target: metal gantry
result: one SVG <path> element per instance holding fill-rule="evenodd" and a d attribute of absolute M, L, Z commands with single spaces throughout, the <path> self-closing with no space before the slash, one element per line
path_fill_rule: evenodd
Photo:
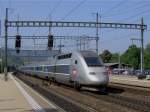
<path fill-rule="evenodd" d="M 84 27 L 91 28 L 112 28 L 127 29 L 139 29 L 139 30 L 143 29 L 147 29 L 147 25 L 138 24 L 134 24 L 118 23 L 104 23 L 100 22 L 102 23 L 98 22 L 72 22 L 56 21 L 7 21 L 5 25 L 7 27 L 82 27 L 86 28 Z"/>
<path fill-rule="evenodd" d="M 33 41 L 33 37 L 35 39 L 48 39 L 48 36 L 44 35 L 21 35 L 22 39 L 32 39 Z M 57 39 L 55 40 L 65 39 L 63 40 L 68 39 L 66 40 L 70 39 L 73 40 L 74 39 L 84 37 L 82 36 L 75 36 L 77 35 L 73 36 L 66 36 L 58 35 L 56 35 L 52 37 L 55 37 L 54 40 Z M 90 40 L 95 40 L 97 37 L 92 36 L 94 37 L 88 36 L 87 36 L 83 38 Z M 11 35 L 7 37 L 9 37 L 9 39 L 15 39 L 16 36 Z M 3 38 L 6 36 L 1 36 Z"/>
<path fill-rule="evenodd" d="M 9 21 L 8 18 L 8 8 L 6 8 L 6 12 L 5 27 L 5 70 L 4 68 L 5 72 L 5 80 L 7 80 L 7 46 L 8 32 L 8 28 L 11 27 L 18 27 L 16 28 L 23 27 L 50 27 L 48 28 L 53 27 L 73 27 L 90 28 L 97 28 L 95 29 L 102 28 L 107 28 L 124 29 L 132 29 L 141 30 L 141 38 L 143 39 L 144 30 L 147 29 L 147 25 L 144 25 L 143 20 L 142 18 L 141 23 L 142 24 L 134 24 L 118 23 L 110 23 L 98 22 L 98 18 L 96 22 L 75 22 L 59 21 Z M 143 73 L 143 64 L 144 62 L 143 55 L 141 55 L 141 73 Z M 99 38 L 97 34 L 97 39 Z M 98 45 L 96 46 L 98 47 Z M 98 52 L 98 48 L 97 49 Z"/>

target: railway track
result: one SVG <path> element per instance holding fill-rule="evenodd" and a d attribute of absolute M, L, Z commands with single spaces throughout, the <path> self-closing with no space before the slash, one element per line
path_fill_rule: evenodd
<path fill-rule="evenodd" d="M 84 92 L 85 94 L 91 96 L 105 101 L 110 102 L 123 106 L 136 110 L 144 112 L 149 112 L 150 110 L 150 102 L 141 101 L 139 100 L 131 99 L 127 97 L 114 94 L 110 93 L 106 96 L 102 96 L 97 94 L 92 94 L 89 92 Z"/>
<path fill-rule="evenodd" d="M 150 94 L 150 88 L 149 87 L 145 87 L 132 85 L 125 84 L 115 83 L 111 82 L 110 84 L 109 82 L 109 86 L 110 88 L 108 89 L 115 89 L 115 88 L 124 90 L 125 91 L 136 94 L 139 93 L 137 94 L 149 96 Z"/>
<path fill-rule="evenodd" d="M 97 112 L 96 110 L 92 109 L 92 108 L 82 104 L 78 102 L 76 102 L 68 98 L 56 93 L 57 92 L 54 92 L 48 89 L 47 86 L 43 86 L 47 84 L 43 83 L 43 80 L 39 79 L 36 79 L 36 81 L 34 80 L 30 81 L 26 79 L 24 78 L 26 77 L 21 77 L 17 76 L 17 78 L 21 79 L 22 81 L 31 87 L 43 96 L 47 98 L 47 99 L 51 101 L 59 107 L 60 107 L 67 112 Z"/>
<path fill-rule="evenodd" d="M 129 108 L 134 109 L 140 111 L 138 110 L 145 112 L 149 112 L 150 108 L 150 100 L 149 102 L 136 99 L 132 99 L 126 96 L 122 96 L 115 93 L 113 92 L 115 91 L 110 90 L 110 91 L 109 94 L 105 95 L 100 94 L 102 95 L 100 95 L 99 91 L 90 91 L 84 90 L 80 92 L 83 93 L 83 94 L 91 96 L 97 98 L 95 99 L 100 99 L 105 101 L 114 103 L 119 105 L 128 107 Z M 118 93 L 121 92 L 120 88 L 115 90 L 116 92 L 118 89 Z M 69 89 L 70 89 L 70 87 L 66 88 Z M 64 87 L 66 87 L 65 85 Z M 110 89 L 110 87 L 108 88 Z"/>
<path fill-rule="evenodd" d="M 84 90 L 80 92 L 75 91 L 74 89 L 67 86 L 65 86 L 57 87 L 61 90 L 60 91 L 56 89 L 49 86 L 40 86 L 44 84 L 42 80 L 40 79 L 36 79 L 33 77 L 26 76 L 22 77 L 18 77 L 26 83 L 31 86 L 41 94 L 47 97 L 48 97 L 48 99 L 53 101 L 56 104 L 61 107 L 68 112 L 97 112 L 102 111 L 107 112 L 105 111 L 116 112 L 127 112 L 125 111 L 132 112 L 138 112 L 136 111 L 143 112 L 149 112 L 150 108 L 150 102 L 142 101 L 129 98 L 125 96 L 121 96 L 121 95 L 115 93 L 111 93 L 111 92 L 107 95 L 100 95 L 98 91 L 92 91 Z M 80 100 L 82 99 L 78 99 L 65 94 L 67 94 L 67 92 L 71 94 L 75 94 L 76 97 L 80 96 L 81 98 L 85 97 L 92 101 L 93 101 L 93 105 L 91 105 L 91 102 L 81 101 Z M 113 110 L 108 109 L 107 106 L 109 104 L 113 104 L 111 108 Z M 26 80 L 29 79 L 33 81 Z M 37 82 L 35 83 L 33 85 L 33 82 Z M 46 80 L 45 82 L 47 82 Z M 82 100 L 84 100 L 83 98 Z M 66 90 L 63 90 L 64 89 Z M 102 102 L 104 103 L 101 103 Z"/>

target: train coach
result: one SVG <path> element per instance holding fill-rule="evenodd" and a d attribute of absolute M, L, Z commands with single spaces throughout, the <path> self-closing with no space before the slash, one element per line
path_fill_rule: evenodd
<path fill-rule="evenodd" d="M 52 59 L 50 64 L 29 66 L 24 66 L 20 67 L 19 71 L 29 74 L 34 75 L 41 78 L 45 78 L 50 80 L 61 84 L 61 83 L 69 85 L 73 85 L 76 89 L 80 89 L 83 86 L 98 87 L 98 88 L 102 87 L 106 87 L 109 81 L 109 78 L 106 70 L 100 58 L 95 52 L 91 51 L 75 51 L 73 52 L 64 54 L 60 54 L 56 56 Z"/>

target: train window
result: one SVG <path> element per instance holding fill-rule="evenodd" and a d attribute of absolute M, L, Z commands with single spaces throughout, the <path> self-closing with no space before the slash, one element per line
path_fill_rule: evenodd
<path fill-rule="evenodd" d="M 64 59 L 71 58 L 72 54 L 72 53 L 68 54 L 58 56 L 57 60 L 58 59 Z"/>
<path fill-rule="evenodd" d="M 36 71 L 39 71 L 39 67 L 35 68 L 38 70 Z"/>
<path fill-rule="evenodd" d="M 47 69 L 48 67 L 48 72 L 54 72 L 54 66 L 48 66 Z"/>
<path fill-rule="evenodd" d="M 56 73 L 60 73 L 69 74 L 70 66 L 71 65 L 57 65 L 56 68 Z"/>
<path fill-rule="evenodd" d="M 42 71 L 42 67 L 37 67 L 37 71 Z"/>
<path fill-rule="evenodd" d="M 88 66 L 103 66 L 102 62 L 101 61 L 98 57 L 84 57 L 85 60 Z"/>
<path fill-rule="evenodd" d="M 43 70 L 44 72 L 48 72 L 48 67 L 47 66 L 43 66 Z"/>
<path fill-rule="evenodd" d="M 77 64 L 77 60 L 75 60 L 75 64 Z"/>

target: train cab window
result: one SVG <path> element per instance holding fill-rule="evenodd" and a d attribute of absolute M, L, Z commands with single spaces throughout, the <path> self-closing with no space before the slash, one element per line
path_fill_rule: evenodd
<path fill-rule="evenodd" d="M 102 62 L 101 61 L 98 57 L 84 57 L 85 60 L 88 66 L 103 66 Z"/>
<path fill-rule="evenodd" d="M 78 63 L 76 59 L 75 62 L 76 65 Z"/>

